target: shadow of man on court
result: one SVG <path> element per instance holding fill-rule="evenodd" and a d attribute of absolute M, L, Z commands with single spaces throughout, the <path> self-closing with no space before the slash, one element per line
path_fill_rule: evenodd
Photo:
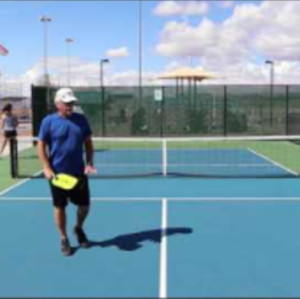
<path fill-rule="evenodd" d="M 179 234 L 190 234 L 193 232 L 193 228 L 178 227 L 173 227 L 175 228 L 160 229 L 144 231 L 128 234 L 117 236 L 111 239 L 106 240 L 98 242 L 94 241 L 90 241 L 90 247 L 100 247 L 104 248 L 116 246 L 119 250 L 128 251 L 133 251 L 143 247 L 143 242 L 149 241 L 155 243 L 161 243 L 163 237 L 168 236 Z M 78 247 L 74 249 L 76 252 L 79 248 Z"/>

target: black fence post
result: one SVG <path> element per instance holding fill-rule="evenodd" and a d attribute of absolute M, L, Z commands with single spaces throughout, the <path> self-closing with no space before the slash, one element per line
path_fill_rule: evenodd
<path fill-rule="evenodd" d="M 227 136 L 227 108 L 227 87 L 228 86 L 224 85 L 224 99 L 223 116 L 223 132 L 224 136 Z"/>
<path fill-rule="evenodd" d="M 47 101 L 47 91 L 45 87 L 31 85 L 31 96 L 32 116 L 32 130 L 33 136 L 37 136 L 39 131 L 40 125 L 44 117 L 48 114 L 49 110 L 48 104 Z"/>
<path fill-rule="evenodd" d="M 289 87 L 287 84 L 286 89 L 286 110 L 285 108 L 286 112 L 286 135 L 289 135 L 289 96 L 290 98 L 289 93 Z"/>
<path fill-rule="evenodd" d="M 105 137 L 106 135 L 105 117 L 105 100 L 104 89 L 105 91 L 103 84 L 101 86 L 101 114 L 102 130 L 102 136 Z"/>
<path fill-rule="evenodd" d="M 162 95 L 162 99 L 160 103 L 161 118 L 160 119 L 160 137 L 163 137 L 164 135 L 164 127 L 165 111 L 165 93 L 164 86 L 161 87 Z"/>

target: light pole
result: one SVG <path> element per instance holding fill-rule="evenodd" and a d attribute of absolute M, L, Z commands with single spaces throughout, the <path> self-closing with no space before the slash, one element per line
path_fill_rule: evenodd
<path fill-rule="evenodd" d="M 266 60 L 265 63 L 269 65 L 270 65 L 270 124 L 272 127 L 273 123 L 273 100 L 274 92 L 273 94 L 274 86 L 274 61 L 270 60 Z"/>
<path fill-rule="evenodd" d="M 48 69 L 48 31 L 48 23 L 52 21 L 53 20 L 49 17 L 45 15 L 44 15 L 40 17 L 40 20 L 43 24 L 44 22 L 44 83 L 47 87 L 48 86 L 50 82 L 49 78 Z"/>
<path fill-rule="evenodd" d="M 72 42 L 73 44 L 74 40 L 75 39 L 70 38 L 66 38 L 65 40 L 67 48 L 67 83 L 70 88 L 71 84 L 71 72 L 70 55 L 70 46 Z"/>
<path fill-rule="evenodd" d="M 103 68 L 103 64 L 105 63 L 109 63 L 109 59 L 101 59 L 100 62 L 100 83 L 101 101 L 101 114 L 102 132 L 102 136 L 104 136 L 106 135 L 105 122 L 105 115 L 104 111 L 105 107 L 104 100 L 105 100 L 104 95 L 104 81 Z"/>

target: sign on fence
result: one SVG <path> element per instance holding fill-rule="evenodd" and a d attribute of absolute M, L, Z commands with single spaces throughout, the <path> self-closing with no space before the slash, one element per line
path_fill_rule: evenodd
<path fill-rule="evenodd" d="M 154 91 L 154 100 L 157 101 L 162 101 L 163 99 L 163 92 L 161 88 L 158 89 L 157 87 Z"/>

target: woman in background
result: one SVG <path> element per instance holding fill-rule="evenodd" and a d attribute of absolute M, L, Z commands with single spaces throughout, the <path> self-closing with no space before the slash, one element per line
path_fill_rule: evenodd
<path fill-rule="evenodd" d="M 2 109 L 2 113 L 0 121 L 0 128 L 3 130 L 4 134 L 4 138 L 0 151 L 0 156 L 2 155 L 7 144 L 10 139 L 14 139 L 17 135 L 17 133 L 16 129 L 18 125 L 18 121 L 16 116 L 14 115 L 12 111 L 13 109 L 12 104 L 6 104 Z"/>

